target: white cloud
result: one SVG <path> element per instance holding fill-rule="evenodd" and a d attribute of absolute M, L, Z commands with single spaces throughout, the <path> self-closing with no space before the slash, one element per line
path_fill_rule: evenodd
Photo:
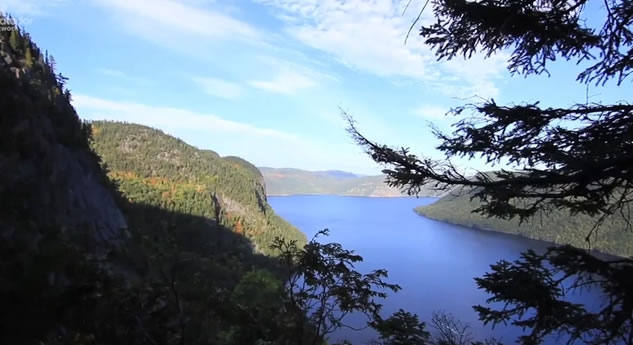
<path fill-rule="evenodd" d="M 104 75 L 121 78 L 126 78 L 127 76 L 125 73 L 119 70 L 107 68 L 98 68 L 97 71 L 102 74 Z"/>
<path fill-rule="evenodd" d="M 448 110 L 446 107 L 439 106 L 433 105 L 425 105 L 411 111 L 416 115 L 428 119 L 442 119 L 446 118 L 446 114 Z"/>
<path fill-rule="evenodd" d="M 424 1 L 414 2 L 403 16 L 404 5 L 410 0 L 257 0 L 262 3 L 271 6 L 278 18 L 293 18 L 285 21 L 287 33 L 311 47 L 328 53 L 336 60 L 350 68 L 370 72 L 382 77 L 412 78 L 453 96 L 471 96 L 475 93 L 483 97 L 494 96 L 499 92 L 493 83 L 505 66 L 504 58 L 483 59 L 477 58 L 466 61 L 438 62 L 429 47 L 423 44 L 417 32 L 420 25 L 430 20 L 431 10 L 427 8 L 420 21 L 413 30 L 406 45 L 404 40 L 414 18 L 417 14 Z"/>
<path fill-rule="evenodd" d="M 94 120 L 111 120 L 142 124 L 160 129 L 198 147 L 212 149 L 223 155 L 236 155 L 242 157 L 259 166 L 284 167 L 293 167 L 311 170 L 320 170 L 337 169 L 363 173 L 376 173 L 377 167 L 369 157 L 360 153 L 360 149 L 354 144 L 345 145 L 317 142 L 280 130 L 258 127 L 250 124 L 224 119 L 216 115 L 194 112 L 186 109 L 171 107 L 162 107 L 136 103 L 113 101 L 81 94 L 73 94 L 73 104 L 83 119 Z"/>
<path fill-rule="evenodd" d="M 292 50 L 287 50 L 284 52 L 290 55 L 288 58 L 282 58 L 262 55 L 256 56 L 254 60 L 277 70 L 294 71 L 294 72 L 303 74 L 310 78 L 319 80 L 338 81 L 339 78 L 323 71 L 329 67 L 327 65 L 320 61 L 307 56 L 300 51 Z"/>
<path fill-rule="evenodd" d="M 301 90 L 314 86 L 316 82 L 304 75 L 296 72 L 287 71 L 283 71 L 271 80 L 266 81 L 258 80 L 254 80 L 248 81 L 248 84 L 254 87 L 272 92 L 284 94 L 293 94 Z"/>
<path fill-rule="evenodd" d="M 256 137 L 269 137 L 290 141 L 295 141 L 299 139 L 294 135 L 273 129 L 255 127 L 249 124 L 226 120 L 216 115 L 193 112 L 185 109 L 170 107 L 160 107 L 128 102 L 117 102 L 80 94 L 74 94 L 73 99 L 73 105 L 78 108 L 83 118 L 94 120 L 103 119 L 138 123 L 162 129 L 170 132 L 181 129 L 194 130 L 200 130 L 210 133 L 230 133 Z"/>
<path fill-rule="evenodd" d="M 275 75 L 269 79 L 265 80 L 249 80 L 247 83 L 253 87 L 272 92 L 289 95 L 294 94 L 301 90 L 317 86 L 322 82 L 334 82 L 339 81 L 337 77 L 315 69 L 305 64 L 301 64 L 279 58 L 268 56 L 258 56 L 253 59 L 270 69 L 277 71 Z M 307 59 L 310 64 L 317 64 L 317 62 Z"/>
<path fill-rule="evenodd" d="M 113 12 L 127 27 L 148 38 L 155 40 L 159 40 L 161 36 L 177 32 L 197 36 L 214 39 L 227 39 L 247 41 L 256 41 L 259 37 L 258 32 L 250 25 L 221 12 L 208 9 L 203 9 L 195 4 L 173 0 L 94 0 L 95 3 Z M 178 43 L 172 41 L 172 45 Z"/>
<path fill-rule="evenodd" d="M 505 53 L 501 53 L 486 59 L 481 55 L 475 55 L 467 60 L 459 57 L 443 63 L 442 67 L 458 80 L 466 80 L 469 85 L 461 86 L 452 83 L 444 83 L 438 82 L 438 87 L 443 87 L 446 94 L 455 94 L 459 92 L 466 96 L 472 96 L 474 95 L 485 98 L 497 96 L 500 91 L 494 83 L 503 76 L 502 71 L 505 71 L 505 67 L 508 57 Z"/>
<path fill-rule="evenodd" d="M 238 99 L 241 95 L 242 91 L 241 87 L 237 84 L 233 82 L 215 78 L 207 78 L 197 77 L 192 80 L 199 85 L 203 90 L 206 93 L 213 96 L 224 98 L 232 100 Z"/>
<path fill-rule="evenodd" d="M 6 13 L 7 12 L 14 15 L 31 16 L 39 16 L 46 15 L 48 11 L 52 8 L 64 5 L 68 3 L 68 0 L 49 0 L 45 1 L 37 0 L 0 0 L 0 12 Z M 20 24 L 24 24 L 28 25 L 32 19 L 24 17 L 22 18 L 18 17 L 13 19 L 23 19 Z"/>
<path fill-rule="evenodd" d="M 153 84 L 149 80 L 136 76 L 132 76 L 125 72 L 117 69 L 107 68 L 97 68 L 96 71 L 101 74 L 105 76 L 119 79 L 125 82 L 131 82 L 135 84 L 147 86 Z"/>

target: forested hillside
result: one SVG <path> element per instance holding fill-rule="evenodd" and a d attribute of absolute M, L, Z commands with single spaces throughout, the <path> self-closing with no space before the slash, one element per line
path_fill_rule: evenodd
<path fill-rule="evenodd" d="M 521 224 L 518 219 L 508 220 L 490 217 L 470 212 L 482 205 L 477 199 L 470 200 L 470 194 L 466 192 L 460 193 L 453 191 L 432 204 L 414 209 L 419 214 L 434 219 L 456 224 L 482 229 L 521 235 L 530 238 L 553 242 L 559 244 L 569 244 L 581 248 L 589 248 L 589 244 L 584 240 L 598 220 L 586 215 L 578 215 L 570 216 L 568 212 L 555 210 L 548 214 L 542 211 L 533 218 Z M 624 256 L 633 256 L 633 243 L 630 239 L 631 234 L 627 232 L 625 219 L 619 216 L 613 216 L 606 220 L 591 237 L 590 248 L 615 255 Z"/>
<path fill-rule="evenodd" d="M 10 24 L 12 20 L 0 14 L 3 29 L 0 33 L 0 202 L 0 273 L 0 344 L 67 344 L 70 331 L 74 337 L 99 323 L 104 315 L 96 311 L 111 300 L 96 297 L 105 291 L 109 273 L 118 269 L 105 261 L 106 256 L 124 247 L 127 238 L 125 218 L 117 205 L 111 184 L 99 165 L 99 159 L 89 147 L 90 127 L 81 122 L 70 103 L 71 95 L 65 87 L 66 78 L 57 71 L 54 58 L 36 46 L 27 33 Z M 91 325 L 86 324 L 85 319 L 91 319 Z"/>
<path fill-rule="evenodd" d="M 109 122 L 93 122 L 93 147 L 110 171 L 109 176 L 118 183 L 119 188 L 129 202 L 155 206 L 168 210 L 206 218 L 231 229 L 252 241 L 259 252 L 268 253 L 270 245 L 276 236 L 305 243 L 305 235 L 276 215 L 267 202 L 261 175 L 256 168 L 246 161 L 236 157 L 221 158 L 212 152 L 200 150 L 162 132 L 141 125 Z"/>
<path fill-rule="evenodd" d="M 65 85 L 66 78 L 57 71 L 54 57 L 38 48 L 27 33 L 12 25 L 9 18 L 0 15 L 7 30 L 0 31 L 0 189 L 0 306 L 0 344 L 243 344 L 280 336 L 271 325 L 276 316 L 270 312 L 281 306 L 279 262 L 259 253 L 268 252 L 275 235 L 302 245 L 306 242 L 303 234 L 275 215 L 267 203 L 260 175 L 245 160 L 221 158 L 212 151 L 198 150 L 178 140 L 143 126 L 97 122 L 94 127 L 80 120 L 71 103 L 72 95 Z M 104 160 L 92 150 L 91 143 Z"/>
<path fill-rule="evenodd" d="M 264 183 L 264 179 L 262 174 L 256 166 L 242 158 L 234 156 L 226 156 L 222 158 L 232 165 L 241 168 L 245 169 L 250 172 L 258 179 L 263 186 Z"/>
<path fill-rule="evenodd" d="M 387 197 L 395 197 L 406 196 L 406 193 L 402 193 L 398 188 L 391 187 L 386 184 L 384 175 L 368 176 L 362 176 L 340 171 L 307 171 L 298 169 L 284 168 L 279 169 L 264 167 L 258 168 L 263 174 L 268 195 L 324 194 L 356 196 Z M 425 197 L 440 196 L 444 193 L 436 191 L 431 188 L 423 188 L 418 196 Z"/>

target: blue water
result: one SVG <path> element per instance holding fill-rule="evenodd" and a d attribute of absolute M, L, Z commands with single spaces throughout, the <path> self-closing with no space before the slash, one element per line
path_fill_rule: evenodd
<path fill-rule="evenodd" d="M 514 327 L 499 325 L 494 329 L 481 323 L 471 306 L 485 303 L 486 293 L 477 289 L 474 279 L 489 271 L 489 266 L 502 259 L 511 260 L 519 258 L 520 253 L 530 248 L 541 251 L 552 244 L 506 234 L 477 230 L 432 220 L 415 214 L 412 208 L 432 203 L 436 198 L 383 198 L 301 195 L 302 196 L 269 197 L 268 200 L 275 212 L 302 231 L 310 238 L 319 230 L 329 228 L 332 234 L 321 242 L 339 242 L 347 249 L 353 249 L 364 258 L 364 262 L 356 267 L 362 272 L 382 268 L 389 270 L 389 282 L 399 284 L 402 290 L 383 301 L 383 315 L 388 315 L 400 308 L 419 315 L 422 320 L 429 321 L 432 313 L 441 310 L 452 313 L 457 319 L 470 324 L 473 336 L 480 340 L 493 336 L 507 344 L 513 344 L 522 331 Z M 362 344 L 376 336 L 372 331 L 355 332 L 343 329 L 334 334 L 332 340 L 345 338 L 356 344 Z M 357 315 L 348 320 L 355 326 L 363 326 L 363 321 Z M 579 299 L 597 299 L 595 295 L 590 294 Z"/>

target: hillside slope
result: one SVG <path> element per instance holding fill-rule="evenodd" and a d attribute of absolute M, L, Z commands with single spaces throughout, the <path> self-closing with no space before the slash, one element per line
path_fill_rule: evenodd
<path fill-rule="evenodd" d="M 243 235 L 254 243 L 258 252 L 269 253 L 269 246 L 273 239 L 278 236 L 305 243 L 305 235 L 276 215 L 266 201 L 266 195 L 260 174 L 251 164 L 237 157 L 222 158 L 208 151 L 200 150 L 158 130 L 135 124 L 97 121 L 92 123 L 93 129 L 93 147 L 110 171 L 109 176 L 117 182 L 121 191 L 130 202 L 141 201 L 167 209 L 187 210 L 192 215 L 208 218 Z"/>
<path fill-rule="evenodd" d="M 338 171 L 309 171 L 297 169 L 285 168 L 280 169 L 264 167 L 259 168 L 265 179 L 267 195 L 323 194 L 358 196 L 385 197 L 399 197 L 407 195 L 396 188 L 390 187 L 384 182 L 385 175 L 369 176 L 361 176 L 346 172 Z M 424 197 L 434 197 L 442 195 L 444 193 L 429 189 L 423 189 L 419 196 Z"/>
<path fill-rule="evenodd" d="M 83 227 L 89 230 L 93 239 L 98 242 L 112 241 L 121 234 L 120 230 L 126 227 L 125 221 L 112 196 L 109 184 L 99 165 L 99 159 L 89 147 L 89 127 L 82 123 L 70 102 L 70 94 L 64 90 L 64 77 L 56 74 L 53 67 L 27 34 L 22 35 L 13 31 L 2 31 L 0 35 L 0 108 L 2 112 L 0 119 L 0 191 L 3 196 L 0 200 L 0 232 L 29 220 L 39 226 L 65 227 L 71 229 Z"/>
<path fill-rule="evenodd" d="M 426 217 L 455 224 L 481 229 L 515 234 L 530 238 L 552 242 L 559 244 L 569 244 L 581 248 L 589 248 L 585 238 L 595 223 L 595 219 L 585 215 L 579 215 L 571 216 L 567 213 L 562 211 L 554 211 L 549 214 L 540 214 L 521 225 L 517 219 L 507 220 L 486 217 L 470 212 L 480 206 L 480 202 L 475 199 L 471 201 L 468 193 L 451 192 L 434 203 L 429 205 L 416 208 L 415 212 Z M 622 256 L 633 256 L 633 234 L 624 230 L 626 226 L 624 219 L 619 217 L 612 217 L 601 226 L 595 236 L 591 236 L 591 248 L 606 253 Z"/>
<path fill-rule="evenodd" d="M 94 293 L 102 293 L 103 281 L 107 279 L 106 271 L 113 272 L 117 267 L 103 259 L 128 243 L 126 220 L 118 205 L 115 190 L 100 166 L 98 157 L 89 147 L 90 127 L 81 122 L 70 102 L 71 94 L 64 86 L 65 78 L 55 70 L 53 59 L 39 49 L 27 33 L 9 25 L 12 21 L 0 14 L 4 30 L 0 32 L 0 183 L 0 303 L 0 343 L 15 344 L 65 343 L 68 339 L 56 332 L 60 329 L 74 331 L 86 328 L 86 318 L 97 324 L 100 320 L 95 311 L 99 302 Z"/>
<path fill-rule="evenodd" d="M 305 236 L 273 213 L 267 203 L 261 175 L 251 164 L 238 158 L 221 158 L 214 151 L 196 149 L 176 139 L 142 126 L 107 123 L 99 123 L 94 127 L 80 120 L 71 103 L 72 95 L 65 85 L 66 78 L 56 70 L 53 57 L 43 53 L 24 30 L 11 25 L 12 21 L 0 14 L 4 29 L 0 33 L 0 222 L 0 344 L 243 344 L 278 336 L 266 322 L 272 319 L 270 310 L 277 310 L 282 301 L 266 294 L 266 303 L 249 303 L 264 299 L 258 290 L 244 288 L 266 281 L 276 283 L 280 277 L 278 261 L 263 254 L 274 236 L 279 236 L 305 243 Z M 244 304 L 258 310 L 256 315 L 244 310 Z M 90 147 L 100 149 L 104 161 Z"/>

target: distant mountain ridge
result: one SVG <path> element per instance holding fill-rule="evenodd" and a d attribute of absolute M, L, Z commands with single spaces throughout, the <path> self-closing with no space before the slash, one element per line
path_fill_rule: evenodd
<path fill-rule="evenodd" d="M 325 175 L 343 179 L 350 178 L 355 178 L 362 177 L 362 175 L 358 175 L 353 173 L 337 170 L 328 170 L 326 171 L 319 171 L 316 173 L 321 173 Z"/>
<path fill-rule="evenodd" d="M 277 196 L 309 194 L 378 197 L 397 197 L 408 196 L 397 188 L 388 186 L 385 182 L 386 175 L 365 176 L 338 170 L 316 171 L 309 171 L 291 168 L 281 168 L 259 167 L 265 182 L 267 196 Z M 439 197 L 445 193 L 424 187 L 418 196 L 425 197 Z"/>

